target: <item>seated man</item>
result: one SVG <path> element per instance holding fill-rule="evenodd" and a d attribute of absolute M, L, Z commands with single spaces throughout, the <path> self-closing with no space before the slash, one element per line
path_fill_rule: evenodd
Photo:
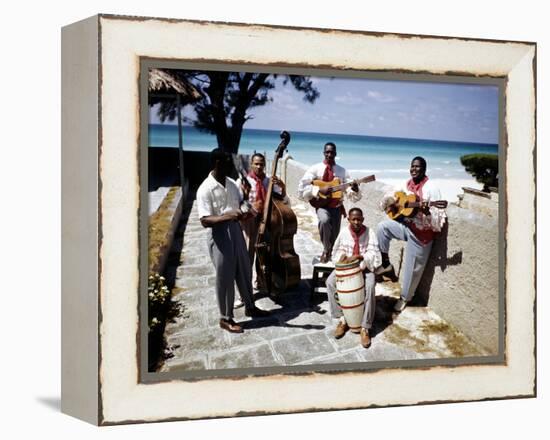
<path fill-rule="evenodd" d="M 374 271 L 381 263 L 381 257 L 376 236 L 373 230 L 363 225 L 364 218 L 361 208 L 350 208 L 348 215 L 349 226 L 341 230 L 334 244 L 332 258 L 333 262 L 349 262 L 360 259 L 360 267 L 365 278 L 365 302 L 360 333 L 361 343 L 364 348 L 368 348 L 371 343 L 369 332 L 374 320 L 375 306 L 375 278 Z M 336 271 L 333 271 L 326 281 L 327 292 L 332 317 L 339 320 L 335 332 L 335 339 L 342 338 L 349 328 L 343 315 L 341 308 L 335 298 L 336 290 Z"/>
<path fill-rule="evenodd" d="M 411 178 L 405 183 L 404 187 L 397 190 L 410 194 L 415 194 L 422 207 L 411 217 L 406 217 L 399 221 L 393 220 L 386 220 L 377 225 L 377 237 L 382 255 L 382 266 L 375 272 L 380 275 L 386 273 L 395 273 L 388 254 L 391 240 L 395 239 L 407 242 L 402 269 L 401 291 L 400 298 L 394 306 L 395 312 L 401 312 L 412 298 L 419 283 L 430 254 L 434 238 L 444 225 L 446 220 L 445 210 L 434 206 L 430 207 L 430 202 L 436 201 L 441 198 L 439 190 L 426 174 L 427 163 L 423 157 L 416 157 L 411 161 L 410 170 Z M 384 196 L 380 205 L 381 209 L 387 212 L 396 209 L 395 191 L 391 191 Z M 445 206 L 447 202 L 441 201 Z"/>

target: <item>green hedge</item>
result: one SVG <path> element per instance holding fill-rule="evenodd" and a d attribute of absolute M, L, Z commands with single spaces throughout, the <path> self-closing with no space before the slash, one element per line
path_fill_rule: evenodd
<path fill-rule="evenodd" d="M 466 171 L 472 175 L 476 180 L 478 182 L 484 184 L 483 191 L 488 192 L 490 187 L 498 187 L 498 154 L 483 154 L 472 154 L 461 156 L 461 164 L 465 167 Z"/>

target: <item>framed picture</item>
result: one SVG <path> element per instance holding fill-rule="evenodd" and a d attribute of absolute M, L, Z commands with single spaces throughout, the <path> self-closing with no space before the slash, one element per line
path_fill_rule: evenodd
<path fill-rule="evenodd" d="M 526 397 L 535 396 L 535 119 L 536 44 L 526 43 L 127 17 L 100 15 L 63 28 L 63 412 L 100 425 L 229 416 Z M 326 205 L 315 205 L 328 194 Z"/>

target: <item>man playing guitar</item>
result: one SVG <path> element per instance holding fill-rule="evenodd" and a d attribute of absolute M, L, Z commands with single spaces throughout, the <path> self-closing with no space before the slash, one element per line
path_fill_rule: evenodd
<path fill-rule="evenodd" d="M 446 202 L 441 200 L 440 191 L 428 177 L 426 173 L 427 164 L 424 158 L 417 156 L 411 161 L 410 170 L 411 178 L 405 184 L 405 189 L 399 189 L 408 194 L 414 194 L 419 204 L 419 208 L 409 217 L 402 217 L 400 221 L 388 220 L 379 223 L 377 227 L 377 237 L 382 257 L 382 264 L 375 273 L 379 275 L 387 273 L 395 275 L 393 267 L 389 260 L 388 254 L 391 240 L 396 239 L 407 242 L 403 267 L 401 284 L 402 288 L 400 298 L 395 305 L 394 310 L 400 313 L 406 306 L 407 302 L 411 300 L 419 283 L 430 253 L 434 238 L 444 225 L 446 220 L 446 214 L 444 209 Z M 396 198 L 396 193 L 392 191 L 384 196 L 379 207 L 392 217 L 395 212 L 399 210 Z"/>
<path fill-rule="evenodd" d="M 312 184 L 313 181 L 318 179 L 327 182 L 332 181 L 335 177 L 339 179 L 341 183 L 347 183 L 352 181 L 351 177 L 344 167 L 339 166 L 335 163 L 336 153 L 336 147 L 334 143 L 329 142 L 324 145 L 324 161 L 310 167 L 303 176 L 298 185 L 298 195 L 302 200 L 309 201 L 319 198 L 319 195 L 329 195 L 332 190 L 329 186 L 321 188 Z M 340 231 L 341 217 L 343 213 L 343 198 L 335 199 L 330 199 L 326 206 L 316 208 L 320 238 L 324 249 L 320 259 L 323 264 L 329 261 L 334 243 Z M 361 199 L 361 194 L 357 183 L 353 183 L 345 192 L 346 197 L 352 202 L 356 202 Z"/>

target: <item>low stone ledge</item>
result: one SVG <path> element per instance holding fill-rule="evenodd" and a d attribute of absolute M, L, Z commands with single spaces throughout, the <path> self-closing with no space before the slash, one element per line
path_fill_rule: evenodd
<path fill-rule="evenodd" d="M 492 217 L 497 217 L 499 212 L 498 197 L 498 193 L 494 192 L 487 193 L 473 188 L 463 187 L 464 194 L 459 195 L 459 201 L 458 206 L 462 208 L 466 209 Z"/>
<path fill-rule="evenodd" d="M 181 217 L 183 206 L 183 200 L 181 187 L 171 187 L 164 198 L 159 207 L 149 218 L 149 273 L 157 273 L 162 274 L 165 268 L 169 253 L 174 239 L 174 235 Z"/>

